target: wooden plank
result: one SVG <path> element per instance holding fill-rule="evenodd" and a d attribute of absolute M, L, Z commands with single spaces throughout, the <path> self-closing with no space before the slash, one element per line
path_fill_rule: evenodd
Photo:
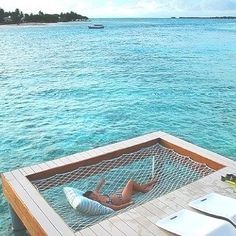
<path fill-rule="evenodd" d="M 113 223 L 107 220 L 105 220 L 99 223 L 99 224 L 108 231 L 111 235 L 120 236 L 125 236 L 125 234 L 118 229 L 114 224 L 111 224 Z"/>
<path fill-rule="evenodd" d="M 109 221 L 115 226 L 122 232 L 126 235 L 128 236 L 130 235 L 134 235 L 134 236 L 138 235 L 137 232 L 130 227 L 128 227 L 130 226 L 123 221 L 123 220 L 116 216 L 113 217 L 108 219 L 108 221 Z"/>
<path fill-rule="evenodd" d="M 90 228 L 86 228 L 78 232 L 82 235 L 85 236 L 96 236 L 96 235 Z M 76 234 L 77 236 L 77 233 Z"/>
<path fill-rule="evenodd" d="M 60 158 L 59 160 L 63 162 L 65 164 L 63 165 L 71 164 L 72 160 L 71 162 L 71 159 L 75 158 L 76 154 L 74 154 L 72 155 Z"/>
<path fill-rule="evenodd" d="M 162 203 L 162 201 L 161 203 L 158 197 L 158 202 L 151 201 L 142 205 L 142 207 L 149 211 L 150 212 L 154 215 L 159 217 L 163 217 L 167 214 L 169 214 L 173 212 L 173 209 L 168 206 L 167 205 Z"/>
<path fill-rule="evenodd" d="M 17 180 L 29 195 L 32 199 L 32 200 L 35 204 L 45 215 L 54 227 L 63 235 L 74 235 L 74 233 L 72 231 L 62 219 L 48 204 L 45 200 L 34 187 L 24 176 L 22 176 L 18 170 L 14 170 L 16 171 L 12 171 L 12 173 L 15 177 Z"/>
<path fill-rule="evenodd" d="M 21 171 L 21 173 L 25 176 L 27 176 L 27 172 L 23 169 L 25 168 L 21 168 L 17 170 Z"/>
<path fill-rule="evenodd" d="M 149 231 L 144 227 L 137 221 L 136 220 L 135 218 L 131 217 L 132 216 L 126 213 L 121 213 L 123 214 L 119 214 L 118 217 L 122 219 L 126 224 L 138 233 L 138 235 L 153 236 L 154 234 Z"/>
<path fill-rule="evenodd" d="M 9 172 L 1 173 L 1 178 L 3 178 L 7 180 L 8 181 L 15 180 L 15 178 L 12 174 L 11 171 L 7 171 Z"/>
<path fill-rule="evenodd" d="M 46 171 L 50 169 L 50 165 L 49 167 L 46 163 L 40 163 L 39 165 L 42 171 Z"/>
<path fill-rule="evenodd" d="M 150 211 L 145 207 L 146 204 L 143 205 L 135 208 L 135 211 L 144 216 L 148 219 L 151 217 L 155 217 L 155 218 L 159 219 L 159 216 L 157 214 Z"/>
<path fill-rule="evenodd" d="M 30 175 L 35 173 L 33 169 L 30 167 L 24 167 L 20 169 L 22 173 L 24 173 L 25 176 Z"/>
<path fill-rule="evenodd" d="M 14 210 L 21 220 L 31 235 L 53 235 L 57 236 L 61 235 L 51 223 L 45 216 L 42 211 L 38 208 L 29 195 L 23 188 L 15 178 L 12 174 L 3 174 L 2 176 L 3 192 L 5 196 L 11 205 Z M 9 179 L 8 175 L 11 175 Z"/>
<path fill-rule="evenodd" d="M 60 160 L 62 159 L 56 159 L 51 161 L 54 163 L 55 163 L 56 166 L 63 166 L 66 164 L 62 161 Z"/>
<path fill-rule="evenodd" d="M 186 206 L 182 204 L 181 204 L 177 201 L 173 200 L 169 198 L 164 195 L 163 197 L 162 195 L 162 197 L 158 199 L 160 203 L 164 204 L 174 210 L 174 212 L 176 212 L 184 208 Z M 150 204 L 151 204 L 158 208 L 159 206 L 160 205 L 156 202 L 153 204 L 151 201 Z"/>
<path fill-rule="evenodd" d="M 40 165 L 34 165 L 29 167 L 31 167 L 31 169 L 35 172 L 33 173 L 41 172 L 43 170 Z"/>
<path fill-rule="evenodd" d="M 66 157 L 65 157 L 68 161 L 67 165 L 68 164 L 71 165 L 71 164 L 86 160 L 87 159 L 91 158 L 91 156 L 90 156 L 88 151 L 85 152 L 77 153 L 73 155 Z"/>
<path fill-rule="evenodd" d="M 149 227 L 152 232 L 156 232 L 154 233 L 159 236 L 163 235 L 167 236 L 168 235 L 173 235 L 169 233 L 161 228 L 159 228 L 156 224 L 157 221 L 161 219 L 159 216 L 155 215 L 155 216 L 150 215 L 146 217 L 145 217 L 149 222 Z M 167 216 L 166 214 L 165 218 Z"/>
<path fill-rule="evenodd" d="M 75 234 L 75 236 L 83 236 L 83 234 L 79 231 L 78 230 Z"/>
<path fill-rule="evenodd" d="M 185 195 L 180 191 L 175 191 L 171 192 L 168 196 L 167 198 L 165 194 L 163 197 L 163 199 L 162 197 L 160 201 L 162 202 L 159 204 L 159 201 L 150 202 L 153 204 L 156 204 L 158 208 L 161 203 L 163 203 L 163 201 L 166 201 L 166 205 L 170 206 L 169 205 L 169 204 L 172 200 L 173 203 L 171 204 L 173 209 L 175 209 L 180 208 L 178 207 L 184 208 L 186 207 L 189 201 L 187 200 L 186 202 Z M 157 199 L 159 200 L 159 198 Z"/>
<path fill-rule="evenodd" d="M 111 234 L 99 224 L 96 224 L 90 227 L 89 228 L 98 236 L 110 236 Z"/>
<path fill-rule="evenodd" d="M 52 169 L 58 168 L 57 167 L 58 165 L 56 163 L 51 160 L 44 163 L 46 164 L 46 165 L 50 167 L 51 168 L 47 170 L 50 171 Z"/>
<path fill-rule="evenodd" d="M 147 229 L 149 231 L 155 235 L 160 235 L 158 236 L 167 235 L 169 234 L 163 234 L 163 231 L 154 223 L 149 219 L 152 219 L 152 217 L 155 217 L 156 220 L 157 216 L 155 216 L 148 211 L 143 211 L 142 207 L 138 207 L 133 209 L 126 213 L 128 214 L 133 218 L 141 225 Z"/>

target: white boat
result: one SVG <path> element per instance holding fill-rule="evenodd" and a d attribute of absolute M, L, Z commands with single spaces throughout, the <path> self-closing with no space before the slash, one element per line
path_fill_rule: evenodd
<path fill-rule="evenodd" d="M 100 24 L 96 24 L 88 26 L 89 29 L 103 29 L 104 27 L 104 25 Z"/>

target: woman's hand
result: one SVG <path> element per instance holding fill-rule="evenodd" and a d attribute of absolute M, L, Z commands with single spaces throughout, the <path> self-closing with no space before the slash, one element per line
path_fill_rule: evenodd
<path fill-rule="evenodd" d="M 104 185 L 106 181 L 105 178 L 101 178 L 100 180 L 100 184 L 103 185 Z"/>
<path fill-rule="evenodd" d="M 106 183 L 105 178 L 101 178 L 99 182 L 97 184 L 95 188 L 95 192 L 99 192 L 102 187 L 105 183 L 105 181 Z"/>

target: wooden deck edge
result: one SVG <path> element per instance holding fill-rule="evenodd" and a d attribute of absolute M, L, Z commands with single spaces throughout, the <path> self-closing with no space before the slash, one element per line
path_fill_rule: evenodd
<path fill-rule="evenodd" d="M 29 232 L 33 235 L 47 235 L 43 225 L 40 225 L 36 219 L 30 208 L 25 201 L 20 198 L 22 198 L 22 194 L 25 194 L 25 196 L 27 196 L 22 187 L 18 184 L 16 180 L 12 179 L 13 180 L 7 180 L 5 174 L 1 174 L 2 184 L 3 188 L 3 192 L 10 205 L 11 205 L 15 212 L 21 220 Z M 59 235 L 59 234 L 55 229 L 55 235 Z M 18 190 L 15 189 L 18 188 Z"/>
<path fill-rule="evenodd" d="M 179 154 L 188 156 L 192 159 L 198 162 L 207 164 L 207 165 L 215 170 L 218 170 L 226 166 L 235 166 L 236 162 L 230 159 L 216 153 L 203 148 L 186 141 L 178 138 L 169 134 L 163 132 L 159 132 L 160 138 L 160 144 L 168 148 L 170 148 L 174 150 Z"/>
<path fill-rule="evenodd" d="M 84 152 L 32 166 L 23 168 L 2 174 L 3 190 L 5 196 L 21 220 L 32 235 L 64 235 L 73 236 L 75 234 L 57 213 L 53 209 L 29 181 L 49 177 L 58 173 L 64 173 L 76 169 L 80 166 L 94 164 L 103 160 L 107 160 L 118 157 L 124 153 L 134 152 L 141 148 L 150 146 L 154 144 L 159 143 L 165 147 L 173 149 L 182 155 L 188 156 L 198 162 L 204 163 L 216 170 L 224 169 L 226 166 L 235 168 L 236 162 L 228 159 L 220 155 L 199 147 L 190 143 L 163 132 L 156 132 L 128 140 L 108 145 Z"/>
<path fill-rule="evenodd" d="M 1 175 L 3 184 L 3 190 L 4 194 L 8 201 L 31 235 L 44 235 L 61 236 L 65 235 L 72 236 L 75 234 L 60 217 L 48 204 L 44 199 L 37 191 L 26 177 L 22 175 L 20 171 L 16 170 Z"/>
<path fill-rule="evenodd" d="M 137 151 L 141 148 L 150 146 L 158 142 L 159 132 L 149 134 L 138 137 L 112 144 L 97 148 L 87 151 L 79 153 L 70 156 L 43 163 L 49 167 L 45 167 L 39 171 L 32 172 L 28 175 L 26 175 L 29 180 L 36 180 L 42 178 L 46 178 L 52 176 L 56 174 L 65 172 L 72 171 L 82 166 L 95 164 L 103 160 L 109 160 L 120 156 L 125 153 L 129 153 Z M 24 167 L 20 170 L 24 173 Z M 48 166 L 50 163 L 51 167 Z"/>
<path fill-rule="evenodd" d="M 108 160 L 119 156 L 124 153 L 128 153 L 136 151 L 141 148 L 149 146 L 154 144 L 159 143 L 165 147 L 170 148 L 182 155 L 188 156 L 195 161 L 207 164 L 211 168 L 215 170 L 219 170 L 225 166 L 231 166 L 235 163 L 233 161 L 213 152 L 207 150 L 163 132 L 160 131 L 116 143 L 97 148 L 87 151 L 68 156 L 50 161 L 37 165 L 20 169 L 23 174 L 30 180 L 35 180 L 43 178 L 47 178 L 52 176 L 56 174 L 72 171 L 82 166 L 95 164 L 103 160 Z"/>

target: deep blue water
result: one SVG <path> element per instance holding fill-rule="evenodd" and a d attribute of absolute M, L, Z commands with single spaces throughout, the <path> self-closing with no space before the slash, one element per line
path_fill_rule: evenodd
<path fill-rule="evenodd" d="M 117 141 L 160 130 L 164 131 L 236 160 L 236 20 L 191 20 L 169 19 L 105 19 L 92 22 L 105 24 L 105 30 L 90 30 L 86 27 L 91 23 L 72 23 L 35 26 L 0 26 L 0 172 L 49 160 Z M 0 199 L 0 232 L 5 232 L 9 226 L 9 216 L 6 202 L 1 192 Z"/>

